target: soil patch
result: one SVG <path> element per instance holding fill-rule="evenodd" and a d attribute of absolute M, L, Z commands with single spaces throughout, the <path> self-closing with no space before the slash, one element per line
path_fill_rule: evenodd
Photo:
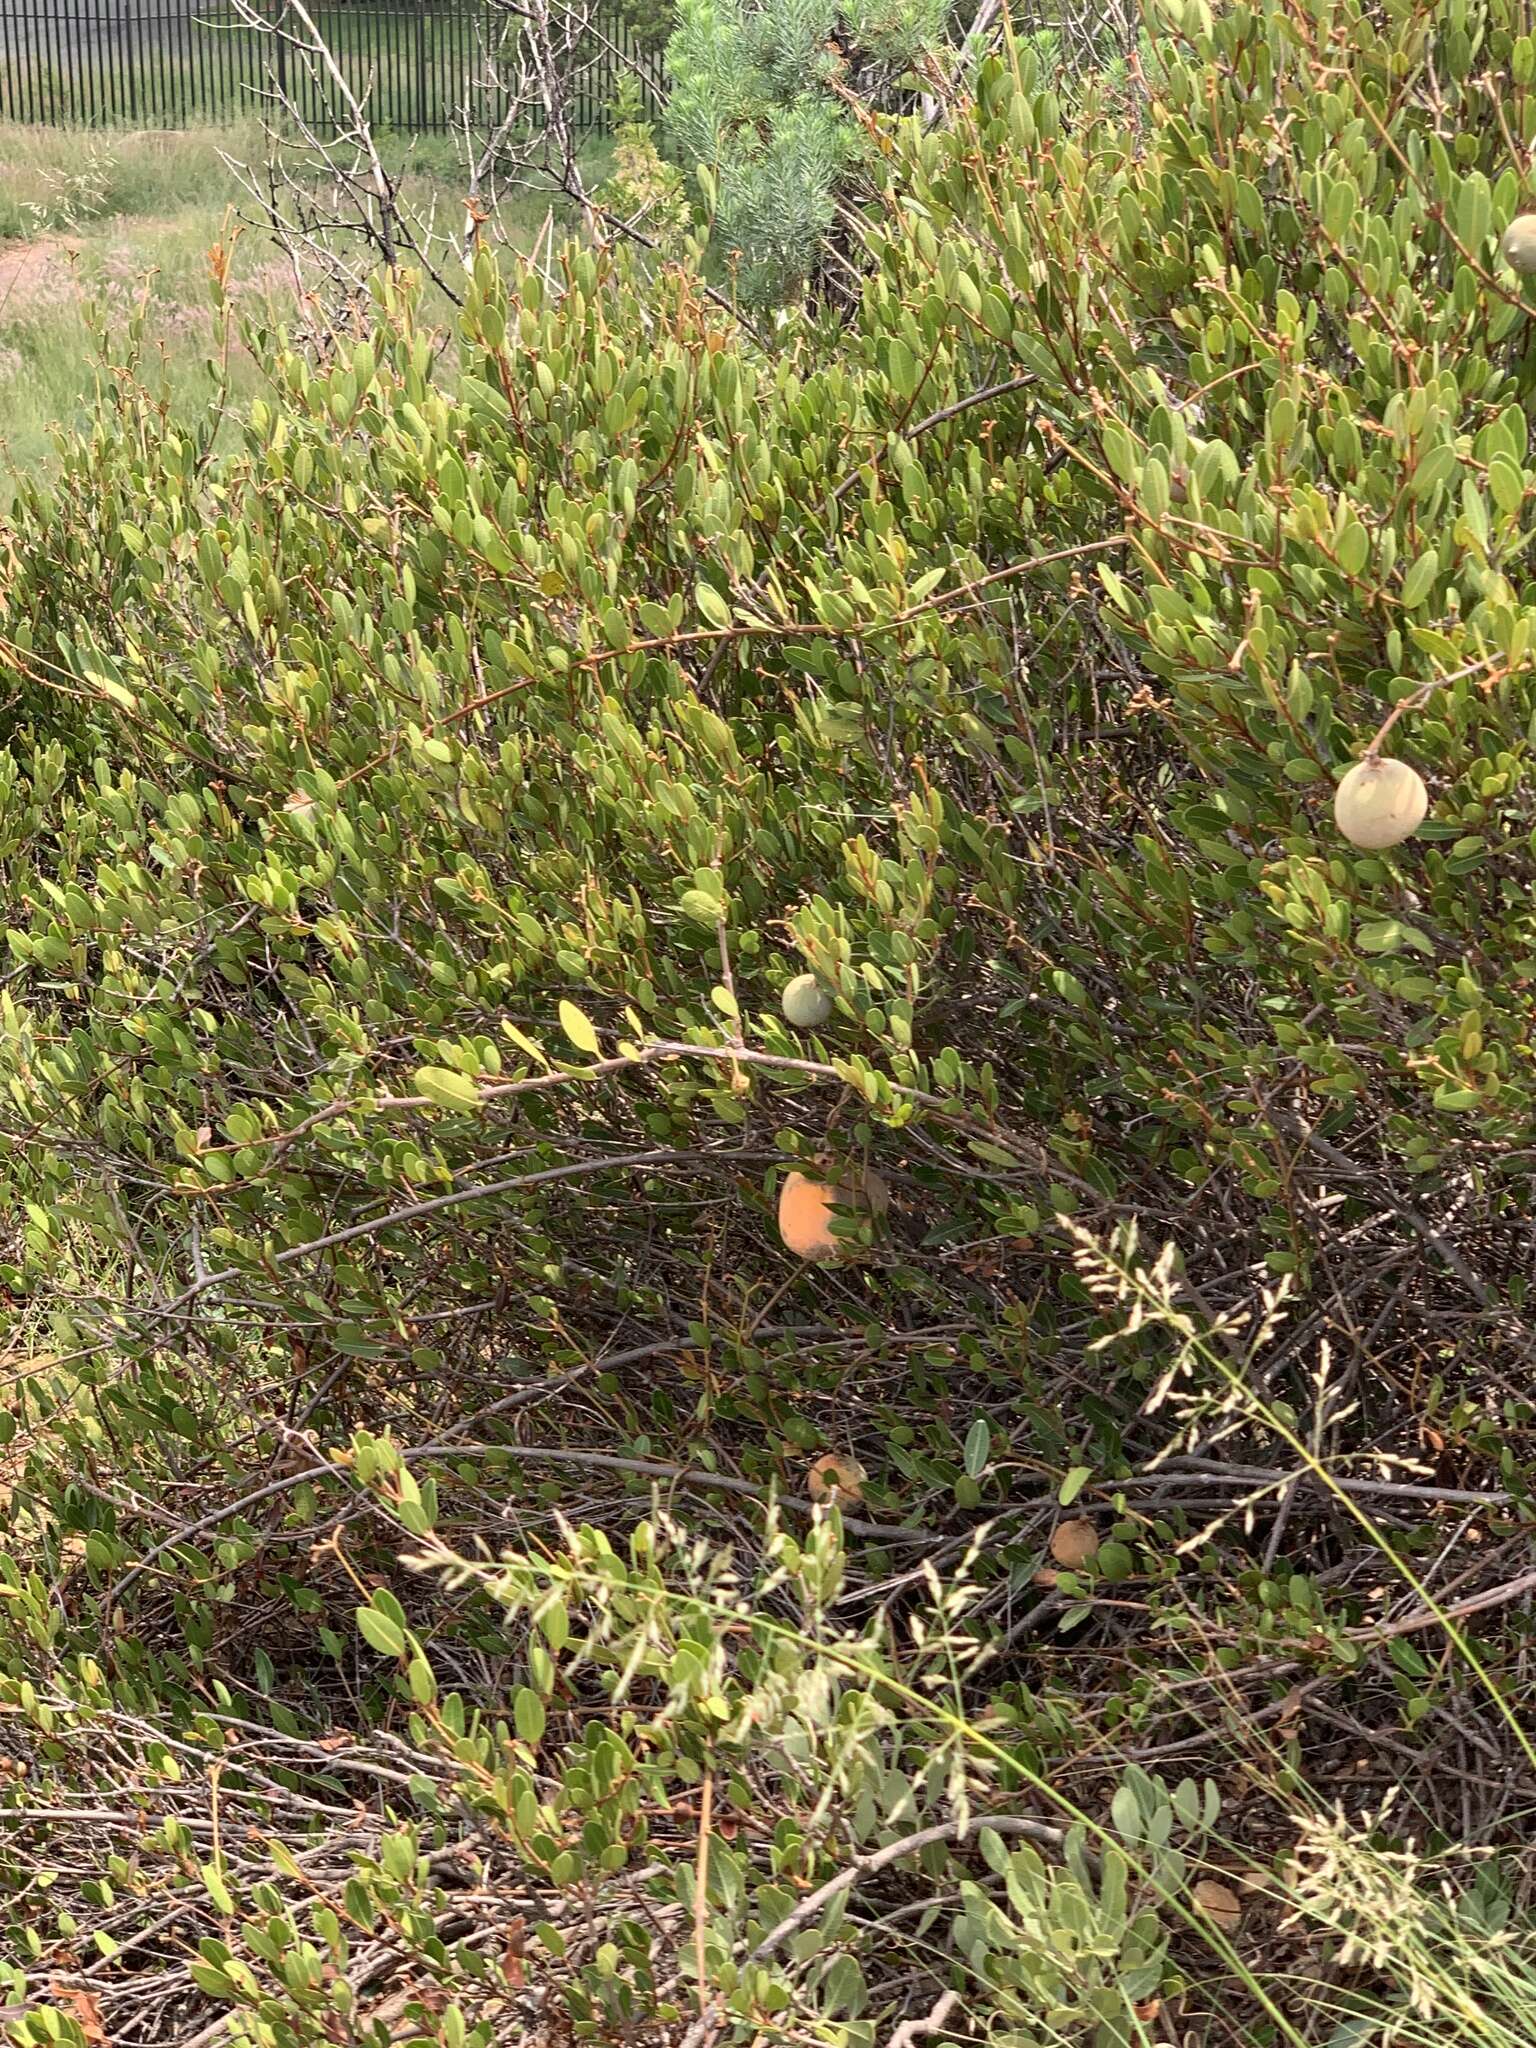
<path fill-rule="evenodd" d="M 40 305 L 55 305 L 72 290 L 71 259 L 81 246 L 77 239 L 51 236 L 37 240 L 0 247 L 0 318 L 14 317 Z"/>

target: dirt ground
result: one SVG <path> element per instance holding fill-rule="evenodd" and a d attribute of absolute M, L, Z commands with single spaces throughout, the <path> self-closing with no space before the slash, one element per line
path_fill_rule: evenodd
<path fill-rule="evenodd" d="M 61 286 L 67 287 L 71 259 L 82 246 L 77 238 L 47 236 L 34 241 L 0 246 L 0 317 L 21 315 L 36 300 L 57 301 Z"/>

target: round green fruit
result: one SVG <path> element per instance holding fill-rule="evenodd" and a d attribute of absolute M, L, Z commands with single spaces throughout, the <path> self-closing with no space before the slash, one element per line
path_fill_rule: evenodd
<path fill-rule="evenodd" d="M 797 1029 L 813 1029 L 824 1023 L 832 1013 L 833 1001 L 831 994 L 813 974 L 805 973 L 793 978 L 784 989 L 781 1000 L 782 1011 L 788 1022 Z"/>

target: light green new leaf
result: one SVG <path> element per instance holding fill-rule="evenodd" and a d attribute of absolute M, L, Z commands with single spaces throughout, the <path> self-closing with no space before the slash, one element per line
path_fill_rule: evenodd
<path fill-rule="evenodd" d="M 568 1000 L 562 1000 L 559 1005 L 558 1014 L 560 1025 L 566 1036 L 578 1050 L 593 1056 L 599 1055 L 600 1047 L 596 1029 L 584 1013 L 574 1004 Z"/>
<path fill-rule="evenodd" d="M 372 1607 L 359 1607 L 355 1613 L 358 1629 L 368 1643 L 382 1654 L 397 1657 L 403 1653 L 405 1645 L 405 1634 L 398 1624 Z"/>
<path fill-rule="evenodd" d="M 416 1092 L 442 1107 L 452 1109 L 473 1109 L 479 1105 L 481 1098 L 479 1085 L 470 1077 L 445 1068 L 429 1066 L 417 1070 L 413 1078 Z"/>

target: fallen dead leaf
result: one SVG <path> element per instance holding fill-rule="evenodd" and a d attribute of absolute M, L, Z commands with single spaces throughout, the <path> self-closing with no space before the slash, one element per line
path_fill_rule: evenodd
<path fill-rule="evenodd" d="M 502 1973 L 512 1990 L 522 1990 L 526 1984 L 525 1949 L 525 1922 L 522 1916 L 517 1916 L 507 1928 L 502 1961 Z"/>
<path fill-rule="evenodd" d="M 58 2005 L 69 2012 L 90 2048 L 110 2048 L 97 2001 L 91 1993 L 81 1988 L 56 1985 L 51 1986 L 51 1995 Z"/>

